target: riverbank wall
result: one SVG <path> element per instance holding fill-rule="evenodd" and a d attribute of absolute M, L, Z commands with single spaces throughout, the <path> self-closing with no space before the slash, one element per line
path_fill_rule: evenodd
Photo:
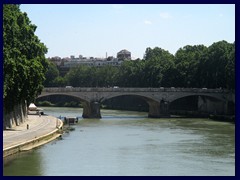
<path fill-rule="evenodd" d="M 57 128 L 53 131 L 44 135 L 38 137 L 27 141 L 25 142 L 20 143 L 16 145 L 9 147 L 3 149 L 3 158 L 5 158 L 9 156 L 13 155 L 17 153 L 30 150 L 45 144 L 57 138 L 62 135 L 63 122 L 60 120 L 58 120 L 59 124 Z"/>
<path fill-rule="evenodd" d="M 7 128 L 12 128 L 17 126 L 23 123 L 27 120 L 28 116 L 27 115 L 27 106 L 26 102 L 23 102 L 14 106 L 12 111 L 10 112 L 6 112 L 6 110 L 4 106 L 3 117 L 3 129 L 5 130 Z"/>

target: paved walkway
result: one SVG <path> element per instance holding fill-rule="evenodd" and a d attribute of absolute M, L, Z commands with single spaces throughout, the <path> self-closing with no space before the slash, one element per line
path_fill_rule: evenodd
<path fill-rule="evenodd" d="M 16 145 L 20 144 L 22 143 L 36 138 L 47 134 L 57 129 L 56 126 L 60 124 L 57 119 L 58 118 L 50 116 L 44 115 L 43 114 L 40 118 L 38 115 L 28 115 L 28 120 L 26 121 L 22 124 L 13 128 L 14 129 L 4 130 L 3 133 L 3 149 Z M 27 129 L 27 124 L 29 125 L 29 129 Z"/>

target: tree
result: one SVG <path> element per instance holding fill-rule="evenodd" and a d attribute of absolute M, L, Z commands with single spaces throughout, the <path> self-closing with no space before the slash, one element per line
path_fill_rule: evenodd
<path fill-rule="evenodd" d="M 181 48 L 176 52 L 175 57 L 174 59 L 177 72 L 176 73 L 176 81 L 175 81 L 178 87 L 200 87 L 199 80 L 198 72 L 199 64 L 204 53 L 206 53 L 207 47 L 206 47 L 203 45 L 196 45 L 192 46 L 188 45 Z"/>
<path fill-rule="evenodd" d="M 113 67 L 115 66 L 106 65 L 108 66 L 104 66 L 102 67 L 96 68 L 96 86 L 99 87 L 114 87 L 112 86 L 117 85 L 117 78 L 119 74 L 118 67 Z"/>
<path fill-rule="evenodd" d="M 96 69 L 95 67 L 91 67 L 84 65 L 80 65 L 78 66 L 73 68 L 67 73 L 65 77 L 66 77 L 66 81 L 67 81 L 69 85 L 76 87 L 91 87 L 96 86 Z"/>
<path fill-rule="evenodd" d="M 45 77 L 44 75 L 48 67 L 48 62 L 45 58 L 45 54 L 47 53 L 47 49 L 45 45 L 41 43 L 37 36 L 34 34 L 37 27 L 32 24 L 26 13 L 21 13 L 19 6 L 21 5 L 9 4 L 3 4 L 3 46 L 4 68 L 4 92 L 3 96 L 4 100 L 4 112 L 11 112 L 16 104 L 20 104 L 26 100 L 30 103 L 30 102 L 34 101 L 41 91 L 43 87 L 42 83 L 43 84 Z"/>
<path fill-rule="evenodd" d="M 228 61 L 225 69 L 226 75 L 226 85 L 228 89 L 235 89 L 235 41 L 232 45 L 232 47 L 229 53 L 228 57 Z"/>
<path fill-rule="evenodd" d="M 158 47 L 153 48 L 155 49 L 147 48 L 146 50 L 145 57 L 144 55 L 145 64 L 144 73 L 145 81 L 148 81 L 148 86 L 150 87 L 154 87 L 165 86 L 166 81 L 167 77 L 166 78 L 165 73 L 169 71 L 170 69 L 174 68 L 174 57 L 172 54 L 165 50 Z"/>
<path fill-rule="evenodd" d="M 203 56 L 202 60 L 199 66 L 199 76 L 201 76 L 201 85 L 210 88 L 220 88 L 218 87 L 227 88 L 233 88 L 234 86 L 234 76 L 235 72 L 234 70 L 235 62 L 234 64 L 235 58 L 235 45 L 232 44 L 225 41 L 214 42 L 211 46 L 209 46 L 206 52 Z"/>
<path fill-rule="evenodd" d="M 49 67 L 45 75 L 45 79 L 46 77 L 44 84 L 45 87 L 48 87 L 54 86 L 58 85 L 54 83 L 56 83 L 56 80 L 59 76 L 59 71 L 54 63 L 50 62 L 49 65 Z"/>

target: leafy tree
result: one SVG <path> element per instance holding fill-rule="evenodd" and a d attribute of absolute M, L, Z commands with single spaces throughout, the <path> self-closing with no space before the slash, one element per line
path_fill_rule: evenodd
<path fill-rule="evenodd" d="M 3 4 L 3 47 L 4 69 L 4 91 L 3 95 L 4 101 L 4 111 L 9 112 L 13 110 L 14 105 L 19 104 L 26 100 L 29 102 L 34 101 L 34 100 L 42 90 L 45 77 L 44 75 L 48 67 L 48 63 L 45 58 L 45 53 L 47 53 L 47 48 L 38 38 L 34 33 L 36 29 L 36 26 L 32 24 L 26 13 L 21 13 L 19 6 L 21 5 L 9 4 Z"/>
<path fill-rule="evenodd" d="M 188 45 L 181 48 L 176 52 L 175 57 L 174 59 L 177 72 L 176 79 L 176 85 L 179 87 L 200 87 L 198 79 L 199 77 L 197 73 L 198 73 L 199 64 L 201 60 L 203 54 L 206 52 L 207 49 L 208 48 L 203 45 L 196 45 L 192 46 Z"/>
<path fill-rule="evenodd" d="M 136 64 L 132 61 L 124 61 L 121 66 L 119 71 L 119 75 L 117 81 L 118 81 L 118 85 L 125 87 L 129 87 L 129 86 L 131 87 L 132 85 L 132 87 L 136 86 L 137 80 L 138 82 L 136 71 L 136 67 L 133 65 Z"/>
<path fill-rule="evenodd" d="M 63 87 L 67 85 L 67 81 L 65 77 L 64 77 L 59 76 L 55 78 L 52 83 L 52 86 L 57 87 Z"/>
<path fill-rule="evenodd" d="M 96 69 L 96 86 L 99 87 L 111 87 L 115 85 L 117 85 L 117 81 L 116 80 L 119 74 L 118 67 L 114 67 L 109 65 L 105 66 L 97 68 Z"/>
<path fill-rule="evenodd" d="M 59 76 L 59 71 L 54 63 L 51 62 L 49 65 L 48 71 L 46 72 L 45 77 L 46 78 L 44 84 L 45 87 L 58 86 L 56 83 L 56 78 L 60 77 Z"/>
<path fill-rule="evenodd" d="M 231 49 L 228 55 L 228 61 L 225 69 L 226 75 L 226 85 L 228 89 L 235 89 L 235 41 L 232 45 Z"/>
<path fill-rule="evenodd" d="M 158 47 L 153 48 L 155 49 L 147 48 L 146 50 L 145 57 L 144 55 L 145 64 L 144 73 L 145 81 L 146 81 L 150 82 L 148 83 L 149 87 L 155 87 L 164 86 L 164 81 L 162 80 L 166 79 L 165 74 L 167 72 L 171 69 L 174 68 L 174 56 L 170 53 L 169 52 Z"/>
<path fill-rule="evenodd" d="M 95 74 L 94 76 L 95 71 L 96 70 L 92 68 L 84 65 L 80 65 L 80 66 L 75 67 L 70 70 L 66 75 L 66 79 L 69 85 L 71 85 L 75 87 L 92 87 L 92 83 L 93 85 L 95 81 L 94 82 Z"/>
<path fill-rule="evenodd" d="M 208 48 L 206 52 L 203 56 L 203 58 L 199 67 L 201 71 L 198 76 L 201 76 L 201 85 L 205 87 L 212 88 L 220 88 L 218 87 L 226 88 L 232 84 L 231 87 L 233 87 L 233 81 L 234 77 L 233 74 L 235 73 L 233 69 L 234 69 L 235 62 L 234 64 L 235 57 L 234 52 L 235 54 L 235 48 L 232 44 L 225 41 L 221 41 L 214 43 L 210 46 Z M 227 77 L 228 78 L 230 78 L 230 82 L 228 83 Z"/>

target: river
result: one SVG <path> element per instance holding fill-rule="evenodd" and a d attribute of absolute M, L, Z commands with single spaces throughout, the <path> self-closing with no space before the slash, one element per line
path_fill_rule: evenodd
<path fill-rule="evenodd" d="M 80 119 L 78 123 L 72 126 L 76 129 L 68 133 L 63 134 L 62 140 L 56 140 L 29 152 L 19 154 L 4 163 L 3 176 L 13 175 L 26 176 L 30 175 L 51 176 L 111 176 L 115 175 L 122 176 L 226 176 L 235 176 L 235 125 L 227 122 L 219 122 L 206 119 L 196 118 L 192 119 L 188 118 L 177 118 L 155 119 L 147 118 L 147 113 L 143 112 L 138 112 L 111 110 L 101 110 L 102 115 L 102 119 Z M 63 108 L 43 107 L 46 114 L 57 116 L 81 116 L 82 112 L 82 108 Z"/>

